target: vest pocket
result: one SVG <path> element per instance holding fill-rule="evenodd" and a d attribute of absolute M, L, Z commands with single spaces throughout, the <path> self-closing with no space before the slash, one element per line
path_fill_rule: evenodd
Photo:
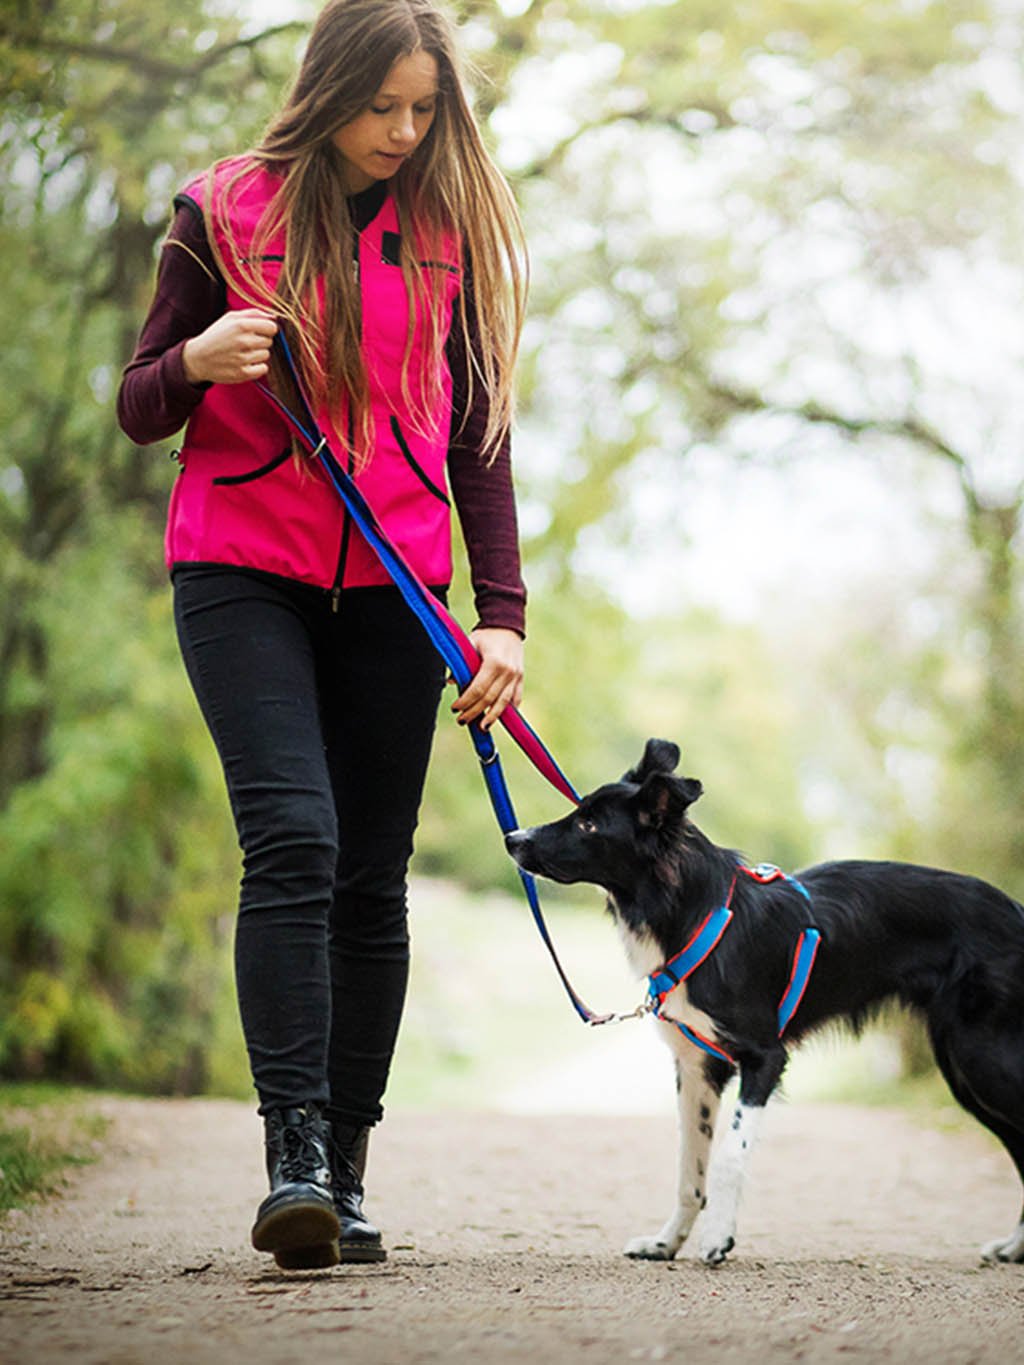
<path fill-rule="evenodd" d="M 293 448 L 289 445 L 279 454 L 255 469 L 236 475 L 214 477 L 210 482 L 214 485 L 237 485 L 256 480 L 272 472 L 291 456 Z"/>
<path fill-rule="evenodd" d="M 447 494 L 432 480 L 413 455 L 403 434 L 399 422 L 393 414 L 390 419 L 391 430 L 398 444 L 404 458 L 417 477 L 431 494 L 450 507 L 450 500 Z"/>

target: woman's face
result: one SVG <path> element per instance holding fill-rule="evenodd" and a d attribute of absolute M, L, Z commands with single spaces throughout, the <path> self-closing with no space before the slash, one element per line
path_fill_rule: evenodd
<path fill-rule="evenodd" d="M 347 193 L 359 193 L 378 180 L 390 178 L 421 143 L 434 120 L 438 96 L 438 69 L 436 59 L 424 50 L 399 59 L 393 66 L 368 107 L 353 119 L 336 130 L 331 139 L 343 159 Z"/>

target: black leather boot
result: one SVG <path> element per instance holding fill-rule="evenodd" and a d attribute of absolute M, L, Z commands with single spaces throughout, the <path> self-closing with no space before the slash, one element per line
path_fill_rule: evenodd
<path fill-rule="evenodd" d="M 328 1148 L 331 1170 L 334 1205 L 340 1223 L 339 1240 L 339 1259 L 343 1262 L 377 1262 L 385 1260 L 387 1254 L 382 1244 L 381 1233 L 367 1218 L 362 1207 L 363 1187 L 370 1129 L 333 1121 L 328 1124 Z"/>
<path fill-rule="evenodd" d="M 260 1204 L 252 1231 L 252 1244 L 257 1250 L 272 1252 L 279 1266 L 289 1269 L 330 1267 L 338 1262 L 339 1218 L 333 1203 L 326 1126 L 315 1104 L 300 1107 L 276 1108 L 265 1115 L 266 1161 L 271 1193 Z"/>

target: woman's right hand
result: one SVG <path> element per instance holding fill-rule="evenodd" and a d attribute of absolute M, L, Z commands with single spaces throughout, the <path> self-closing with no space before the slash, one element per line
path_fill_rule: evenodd
<path fill-rule="evenodd" d="M 186 378 L 191 384 L 208 383 L 234 384 L 262 378 L 268 372 L 271 344 L 277 331 L 277 323 L 272 315 L 260 308 L 245 308 L 226 312 L 201 333 L 186 342 L 182 353 Z"/>

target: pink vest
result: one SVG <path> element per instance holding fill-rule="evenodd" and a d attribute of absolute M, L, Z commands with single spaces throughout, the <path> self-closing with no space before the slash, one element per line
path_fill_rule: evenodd
<path fill-rule="evenodd" d="M 171 497 L 166 539 L 167 564 L 206 562 L 254 567 L 326 588 L 387 584 L 391 580 L 348 516 L 318 465 L 292 457 L 289 427 L 252 382 L 210 387 L 189 421 L 181 454 L 181 470 Z M 449 502 L 445 470 L 451 419 L 451 378 L 442 354 L 441 398 L 427 420 L 413 412 L 401 389 L 410 305 L 397 255 L 399 225 L 395 203 L 389 195 L 377 216 L 360 234 L 358 250 L 363 345 L 375 439 L 370 463 L 356 471 L 345 434 L 322 411 L 317 418 L 336 456 L 352 472 L 388 534 L 423 580 L 434 585 L 449 583 L 452 569 Z M 232 253 L 223 229 L 224 214 L 229 216 L 237 254 L 244 257 L 260 218 L 280 181 L 270 170 L 256 166 L 233 187 L 226 205 L 218 190 L 241 163 L 237 159 L 218 168 L 214 185 L 214 226 L 227 268 L 227 308 L 248 307 L 231 276 Z M 457 244 L 453 237 L 429 264 L 444 273 L 446 290 L 445 330 L 450 327 L 452 304 L 461 284 Z M 422 373 L 428 361 L 418 328 L 409 361 L 409 387 L 414 399 L 423 391 Z M 284 251 L 283 235 L 269 242 L 263 262 L 265 280 L 273 287 Z M 185 193 L 201 205 L 207 185 L 205 174 L 186 187 Z"/>

